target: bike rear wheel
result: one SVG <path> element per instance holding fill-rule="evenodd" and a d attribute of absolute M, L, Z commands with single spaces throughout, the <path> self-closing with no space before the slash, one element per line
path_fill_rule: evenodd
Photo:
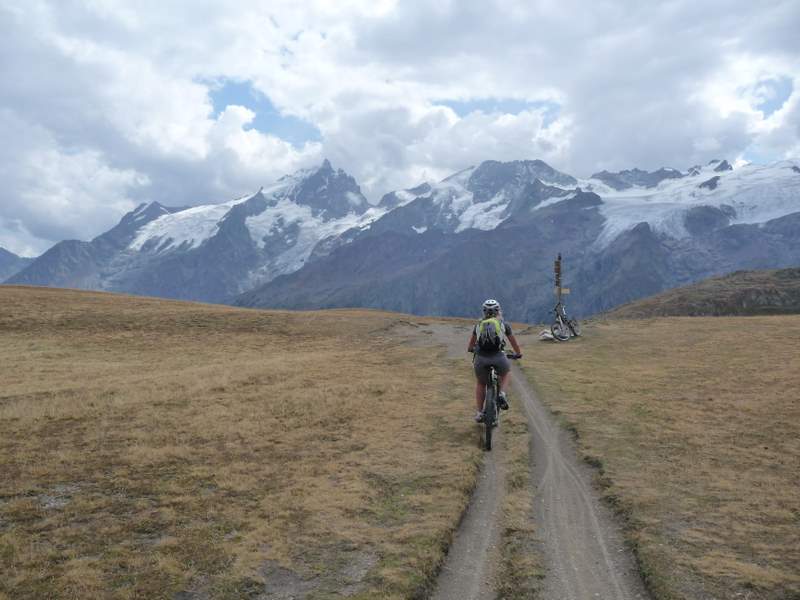
<path fill-rule="evenodd" d="M 492 446 L 492 436 L 493 430 L 496 425 L 497 415 L 496 392 L 494 388 L 488 385 L 486 392 L 486 396 L 484 404 L 484 449 L 491 452 Z"/>
<path fill-rule="evenodd" d="M 578 321 L 575 319 L 568 319 L 567 324 L 572 333 L 576 337 L 580 337 L 581 333 L 580 327 Z"/>
<path fill-rule="evenodd" d="M 560 341 L 565 341 L 569 339 L 570 335 L 570 331 L 568 325 L 560 320 L 556 320 L 551 326 L 551 332 L 554 338 Z"/>

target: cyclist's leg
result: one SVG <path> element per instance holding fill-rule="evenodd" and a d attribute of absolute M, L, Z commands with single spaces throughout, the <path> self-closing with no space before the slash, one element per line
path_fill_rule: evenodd
<path fill-rule="evenodd" d="M 502 352 L 495 358 L 494 363 L 499 376 L 499 392 L 505 391 L 510 380 L 510 372 L 511 366 L 508 358 Z"/>
<path fill-rule="evenodd" d="M 506 390 L 510 382 L 511 376 L 511 372 L 509 371 L 499 377 L 499 391 L 502 392 Z"/>
<path fill-rule="evenodd" d="M 489 366 L 483 356 L 477 355 L 474 358 L 474 371 L 476 378 L 476 391 L 475 389 L 476 406 L 478 411 L 482 411 L 485 398 L 485 387 L 488 380 L 488 372 Z"/>
<path fill-rule="evenodd" d="M 476 408 L 478 411 L 482 411 L 485 398 L 485 385 L 476 379 L 476 388 L 475 392 L 476 404 Z"/>

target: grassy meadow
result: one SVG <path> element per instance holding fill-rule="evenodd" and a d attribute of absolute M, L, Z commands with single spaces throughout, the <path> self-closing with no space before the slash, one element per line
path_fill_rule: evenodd
<path fill-rule="evenodd" d="M 403 342 L 395 332 L 406 317 L 370 311 L 269 312 L 64 290 L 0 287 L 0 597 L 4 600 L 59 598 L 159 598 L 180 599 L 284 597 L 331 598 L 407 598 L 426 590 L 472 490 L 480 452 L 470 419 L 472 390 L 469 362 L 449 360 L 433 339 L 426 351 Z M 412 318 L 419 328 L 427 320 Z"/>
<path fill-rule="evenodd" d="M 565 343 L 538 343 L 533 335 L 519 336 L 527 351 L 523 367 L 545 401 L 578 436 L 580 448 L 589 461 L 599 466 L 605 495 L 622 514 L 645 576 L 658 599 L 800 599 L 800 316 L 765 317 L 671 318 L 597 321 L 585 327 L 584 337 Z"/>

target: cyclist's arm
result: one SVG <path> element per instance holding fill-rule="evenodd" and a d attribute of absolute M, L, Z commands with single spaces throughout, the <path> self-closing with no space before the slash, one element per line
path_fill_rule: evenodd
<path fill-rule="evenodd" d="M 468 343 L 468 345 L 467 352 L 471 352 L 474 350 L 476 343 L 477 339 L 475 333 L 473 332 Z"/>
<path fill-rule="evenodd" d="M 522 353 L 519 345 L 514 335 L 513 334 L 507 337 L 512 346 L 516 354 L 521 355 Z"/>

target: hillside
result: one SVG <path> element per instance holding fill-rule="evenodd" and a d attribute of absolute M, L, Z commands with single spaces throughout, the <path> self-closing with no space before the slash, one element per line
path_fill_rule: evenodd
<path fill-rule="evenodd" d="M 739 271 L 724 276 L 707 279 L 695 284 L 678 288 L 621 306 L 605 315 L 611 318 L 643 318 L 661 316 L 715 316 L 785 314 L 800 314 L 800 267 L 779 270 Z"/>
<path fill-rule="evenodd" d="M 24 269 L 34 261 L 34 259 L 30 258 L 21 257 L 0 247 L 0 283 Z"/>
<path fill-rule="evenodd" d="M 424 352 L 399 342 L 396 331 L 409 324 L 402 315 L 373 312 L 288 313 L 259 311 L 67 290 L 0 286 L 0 573 L 0 598 L 247 598 L 331 597 L 341 592 L 356 598 L 409 598 L 427 587 L 474 485 L 479 452 L 472 435 L 469 362 L 448 360 L 434 340 Z"/>

